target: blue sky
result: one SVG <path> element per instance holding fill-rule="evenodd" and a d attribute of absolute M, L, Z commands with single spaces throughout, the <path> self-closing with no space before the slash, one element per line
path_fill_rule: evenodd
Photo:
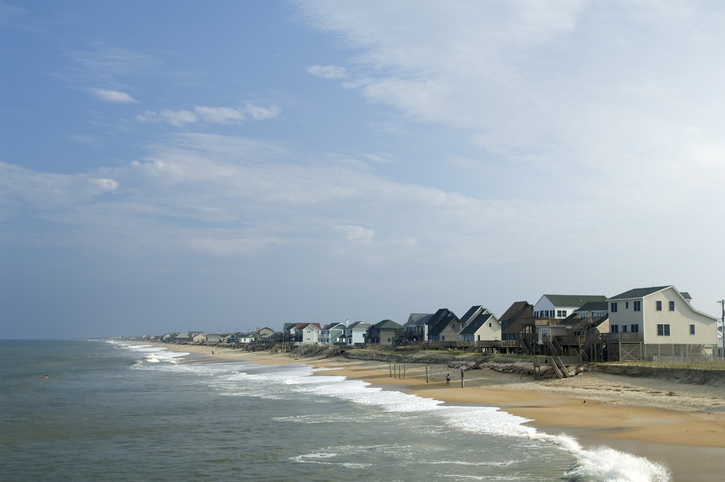
<path fill-rule="evenodd" d="M 283 322 L 406 321 L 410 312 L 432 312 L 444 306 L 459 314 L 480 303 L 499 315 L 515 300 L 537 301 L 543 293 L 615 295 L 631 288 L 672 284 L 691 293 L 694 307 L 717 316 L 722 296 L 725 155 L 723 6 L 716 2 L 540 2 L 302 1 L 266 2 L 4 1 L 0 12 L 0 338 L 110 336 L 192 330 L 225 331 L 281 326 Z"/>

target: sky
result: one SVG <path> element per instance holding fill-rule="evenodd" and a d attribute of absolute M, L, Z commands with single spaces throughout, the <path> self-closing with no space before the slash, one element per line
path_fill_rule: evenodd
<path fill-rule="evenodd" d="M 266 326 L 279 331 L 285 322 L 407 321 L 409 314 L 448 308 L 460 316 L 473 305 L 484 305 L 499 317 L 515 301 L 537 302 L 543 294 L 615 295 L 636 287 L 671 285 L 692 295 L 694 308 L 719 317 L 723 297 L 725 197 L 725 6 L 722 2 L 590 1 L 264 1 L 5 1 L 0 2 L 0 338 L 64 338 L 159 334 L 171 331 L 244 331 Z"/>

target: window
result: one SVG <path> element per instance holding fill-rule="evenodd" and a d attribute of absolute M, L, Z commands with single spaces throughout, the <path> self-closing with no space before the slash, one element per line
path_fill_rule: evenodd
<path fill-rule="evenodd" d="M 662 301 L 656 301 L 656 311 L 662 311 Z"/>
<path fill-rule="evenodd" d="M 562 317 L 567 317 L 567 310 L 562 310 Z"/>
<path fill-rule="evenodd" d="M 695 326 L 696 325 L 692 324 L 690 326 L 690 335 L 695 335 Z"/>
<path fill-rule="evenodd" d="M 638 328 L 638 324 L 634 324 L 630 325 L 630 331 L 633 333 L 637 333 L 639 332 Z"/>
<path fill-rule="evenodd" d="M 627 332 L 627 325 L 622 325 L 622 332 L 625 333 Z"/>
<path fill-rule="evenodd" d="M 641 301 L 634 301 L 633 304 L 633 310 L 636 311 L 641 311 Z"/>
<path fill-rule="evenodd" d="M 670 325 L 668 324 L 658 324 L 657 327 L 657 336 L 670 336 Z"/>
<path fill-rule="evenodd" d="M 610 311 L 613 312 L 617 312 L 617 304 L 618 303 L 614 302 L 612 303 L 611 304 Z"/>
<path fill-rule="evenodd" d="M 625 309 L 628 309 L 628 302 L 625 302 Z"/>
<path fill-rule="evenodd" d="M 617 325 L 611 325 L 610 328 L 610 332 L 613 333 L 618 333 L 619 331 L 619 326 Z"/>
<path fill-rule="evenodd" d="M 673 301 L 669 301 L 669 311 L 675 311 L 675 302 Z"/>
<path fill-rule="evenodd" d="M 492 323 L 490 323 L 488 324 L 489 328 L 492 328 Z"/>
<path fill-rule="evenodd" d="M 534 312 L 534 317 L 537 318 L 539 317 L 539 312 L 537 311 Z"/>

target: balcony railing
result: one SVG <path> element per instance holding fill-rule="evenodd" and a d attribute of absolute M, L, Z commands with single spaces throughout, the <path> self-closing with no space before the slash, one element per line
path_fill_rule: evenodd
<path fill-rule="evenodd" d="M 611 333 L 603 334 L 602 336 L 605 341 L 610 343 L 614 343 L 618 342 L 623 343 L 638 343 L 643 342 L 643 333 L 638 333 L 626 332 L 624 333 Z"/>

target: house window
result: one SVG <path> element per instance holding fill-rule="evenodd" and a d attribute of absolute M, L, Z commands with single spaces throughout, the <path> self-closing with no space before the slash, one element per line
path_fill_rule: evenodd
<path fill-rule="evenodd" d="M 613 333 L 618 333 L 619 331 L 619 326 L 617 325 L 611 325 L 610 328 L 610 332 Z"/>
<path fill-rule="evenodd" d="M 670 325 L 668 324 L 658 324 L 657 327 L 657 335 L 660 336 L 670 336 Z"/>
<path fill-rule="evenodd" d="M 611 304 L 610 311 L 613 312 L 617 312 L 617 304 L 618 303 L 614 302 L 612 303 Z"/>
<path fill-rule="evenodd" d="M 662 301 L 656 301 L 656 311 L 662 311 Z"/>
<path fill-rule="evenodd" d="M 492 327 L 492 323 L 490 323 L 488 325 L 490 329 Z"/>
<path fill-rule="evenodd" d="M 630 326 L 630 331 L 633 333 L 639 333 L 638 324 L 633 324 L 631 325 Z"/>
<path fill-rule="evenodd" d="M 641 301 L 634 301 L 633 304 L 633 310 L 636 311 L 641 311 Z"/>
<path fill-rule="evenodd" d="M 675 311 L 675 302 L 673 301 L 669 301 L 669 311 Z"/>
<path fill-rule="evenodd" d="M 690 335 L 695 335 L 695 326 L 696 325 L 692 324 L 690 326 Z"/>
<path fill-rule="evenodd" d="M 628 302 L 625 302 L 625 309 L 628 309 Z"/>
<path fill-rule="evenodd" d="M 627 325 L 622 325 L 622 332 L 625 333 L 627 332 Z"/>
<path fill-rule="evenodd" d="M 445 341 L 445 336 L 441 336 L 441 341 Z"/>

